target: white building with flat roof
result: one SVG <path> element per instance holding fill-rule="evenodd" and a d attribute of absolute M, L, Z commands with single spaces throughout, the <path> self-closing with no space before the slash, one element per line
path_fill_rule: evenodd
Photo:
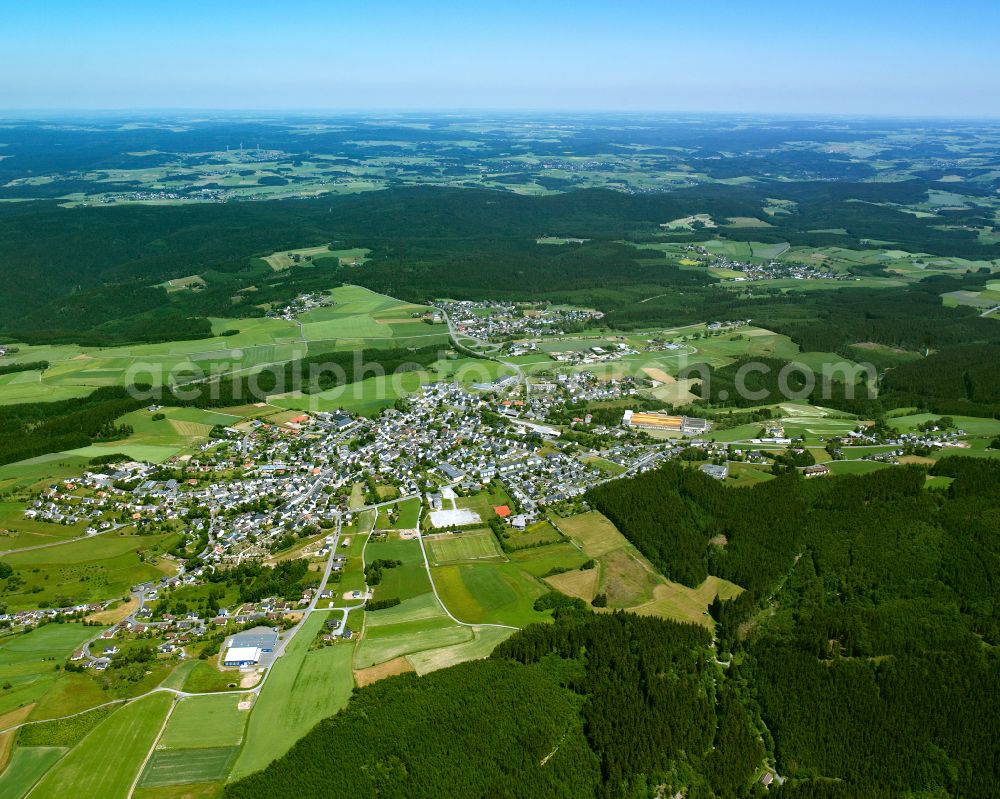
<path fill-rule="evenodd" d="M 225 666 L 232 666 L 241 667 L 255 665 L 260 661 L 261 651 L 260 647 L 230 647 L 225 654 L 223 662 Z"/>

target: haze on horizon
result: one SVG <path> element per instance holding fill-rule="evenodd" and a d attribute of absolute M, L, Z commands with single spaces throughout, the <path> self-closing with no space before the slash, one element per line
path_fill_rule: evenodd
<path fill-rule="evenodd" d="M 184 0 L 171 4 L 116 0 L 92 4 L 55 0 L 41 4 L 17 4 L 6 8 L 0 39 L 0 109 L 117 110 L 164 109 L 488 109 L 648 111 L 1000 117 L 1000 51 L 993 40 L 1000 27 L 1000 4 L 983 0 L 958 0 L 947 7 L 890 0 L 875 3 L 853 0 L 816 7 L 784 0 L 756 4 L 709 1 L 696 4 L 626 1 L 611 5 L 584 0 L 571 5 L 549 1 L 475 5 L 448 0 L 408 3 L 394 0 L 350 5 L 309 0 L 289 4 L 252 0 L 238 4 Z"/>

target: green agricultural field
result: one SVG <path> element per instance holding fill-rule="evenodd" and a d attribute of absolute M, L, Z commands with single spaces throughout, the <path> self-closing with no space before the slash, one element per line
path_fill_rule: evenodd
<path fill-rule="evenodd" d="M 80 742 L 90 731 L 121 706 L 120 702 L 114 704 L 104 704 L 86 712 L 76 712 L 72 705 L 60 709 L 63 714 L 73 714 L 54 718 L 50 720 L 27 724 L 17 732 L 17 742 L 19 746 L 71 747 Z"/>
<path fill-rule="evenodd" d="M 472 561 L 486 559 L 505 559 L 491 529 L 465 531 L 458 533 L 446 533 L 424 537 L 428 560 L 433 566 L 462 561 Z"/>
<path fill-rule="evenodd" d="M 153 564 L 159 554 L 171 548 L 178 541 L 175 534 L 141 536 L 110 533 L 58 546 L 6 555 L 3 559 L 24 579 L 24 586 L 2 598 L 12 610 L 38 606 L 42 601 L 61 606 L 73 603 L 100 600 L 127 594 L 131 586 L 144 580 L 155 579 L 176 569 L 166 559 Z"/>
<path fill-rule="evenodd" d="M 183 690 L 192 693 L 206 693 L 232 690 L 238 683 L 233 672 L 222 672 L 205 660 L 198 660 L 190 670 L 184 672 Z"/>
<path fill-rule="evenodd" d="M 981 436 L 991 436 L 1000 435 L 1000 420 L 977 417 L 959 416 L 952 416 L 955 426 L 963 430 L 970 435 Z M 920 425 L 935 421 L 940 418 L 941 414 L 925 414 L 913 414 L 892 418 L 890 424 L 902 432 L 912 432 Z"/>
<path fill-rule="evenodd" d="M 208 782 L 224 779 L 234 758 L 238 751 L 238 746 L 192 749 L 158 749 L 153 753 L 144 770 L 138 785 L 145 788 Z"/>
<path fill-rule="evenodd" d="M 162 749 L 188 749 L 238 746 L 242 740 L 249 712 L 237 708 L 243 694 L 234 693 L 227 695 L 214 695 L 185 698 L 179 701 L 158 744 Z"/>
<path fill-rule="evenodd" d="M 46 624 L 25 634 L 12 635 L 0 640 L 0 683 L 10 686 L 0 693 L 0 715 L 19 706 L 36 702 L 56 683 L 61 674 L 55 670 L 56 665 L 62 665 L 83 642 L 97 633 L 98 629 L 77 623 Z"/>
<path fill-rule="evenodd" d="M 851 460 L 843 460 L 841 461 L 831 461 L 827 463 L 833 474 L 864 474 L 881 469 L 890 468 L 890 464 L 883 463 L 875 461 Z"/>
<path fill-rule="evenodd" d="M 349 537 L 351 543 L 347 548 L 342 547 L 337 550 L 339 554 L 347 557 L 340 581 L 332 585 L 335 592 L 335 604 L 342 607 L 356 605 L 359 600 L 350 596 L 343 596 L 356 591 L 363 592 L 365 587 L 365 581 L 362 555 L 369 535 L 373 527 L 374 511 L 364 511 L 358 527 L 365 532 L 355 533 L 348 536 L 341 535 L 341 544 Z"/>
<path fill-rule="evenodd" d="M 472 641 L 475 636 L 472 628 L 458 625 L 449 619 L 433 594 L 429 592 L 406 600 L 399 605 L 389 609 L 365 613 L 365 628 L 354 659 L 354 668 L 362 669 L 402 656 L 451 646 Z"/>
<path fill-rule="evenodd" d="M 342 286 L 331 291 L 329 295 L 334 304 L 307 312 L 300 317 L 304 337 L 310 341 L 332 342 L 405 338 L 411 339 L 439 335 L 418 319 L 413 319 L 412 314 L 426 310 L 423 306 L 414 305 L 355 286 Z"/>
<path fill-rule="evenodd" d="M 477 627 L 472 630 L 473 638 L 468 641 L 436 649 L 420 651 L 407 655 L 406 659 L 420 675 L 468 661 L 488 657 L 496 647 L 514 633 L 514 629 L 498 627 Z"/>
<path fill-rule="evenodd" d="M 369 611 L 365 613 L 365 621 L 366 635 L 372 630 L 379 628 L 405 624 L 411 622 L 447 618 L 443 610 L 432 592 L 426 593 L 403 601 L 398 605 L 387 609 L 376 611 Z"/>
<path fill-rule="evenodd" d="M 243 746 L 232 770 L 231 779 L 236 779 L 261 769 L 282 755 L 320 720 L 334 714 L 346 704 L 353 689 L 351 662 L 354 646 L 346 642 L 311 651 L 309 647 L 329 615 L 323 613 L 312 613 L 282 655 L 271 668 L 271 672 L 252 710 Z"/>
<path fill-rule="evenodd" d="M 51 453 L 20 462 L 0 466 L 0 490 L 6 491 L 21 490 L 34 491 L 44 487 L 53 481 L 81 474 L 88 466 L 87 459 L 66 455 L 62 453 Z"/>
<path fill-rule="evenodd" d="M 321 245 L 317 246 L 277 252 L 270 255 L 263 259 L 276 271 L 289 268 L 298 261 L 294 260 L 292 256 L 297 256 L 301 259 L 308 258 L 318 258 L 331 255 L 329 245 Z"/>
<path fill-rule="evenodd" d="M 188 676 L 198 663 L 202 663 L 202 661 L 188 659 L 179 664 L 161 684 L 161 687 L 182 690 L 185 682 Z"/>
<path fill-rule="evenodd" d="M 228 330 L 240 330 L 236 335 L 194 340 L 104 348 L 83 348 L 75 346 L 20 346 L 22 357 L 49 361 L 51 365 L 43 374 L 35 373 L 35 381 L 0 385 L 0 404 L 73 398 L 85 395 L 98 386 L 137 383 L 164 384 L 173 376 L 182 379 L 192 371 L 218 365 L 234 369 L 287 360 L 305 353 L 305 347 L 296 324 L 282 320 L 262 318 L 258 319 L 212 319 L 213 331 L 219 334 Z"/>
<path fill-rule="evenodd" d="M 524 572 L 536 578 L 542 578 L 555 570 L 570 569 L 575 569 L 582 565 L 589 558 L 570 542 L 564 542 L 538 547 L 529 548 L 509 553 L 510 560 L 514 563 Z"/>
<path fill-rule="evenodd" d="M 423 384 L 419 372 L 406 372 L 402 374 L 382 377 L 374 377 L 314 394 L 306 395 L 296 392 L 270 399 L 273 404 L 285 408 L 312 412 L 343 410 L 349 413 L 364 415 L 374 415 L 383 409 L 391 406 L 400 398 L 417 392 Z"/>
<path fill-rule="evenodd" d="M 382 582 L 373 587 L 376 599 L 397 597 L 403 600 L 423 594 L 431 590 L 419 541 L 415 539 L 411 540 L 395 539 L 381 542 L 370 540 L 365 551 L 365 559 L 368 564 L 378 559 L 402 561 L 402 566 L 382 569 Z"/>
<path fill-rule="evenodd" d="M 404 530 L 411 529 L 416 529 L 419 521 L 422 502 L 421 498 L 412 498 L 414 499 L 405 500 L 397 504 L 398 516 L 395 523 L 395 528 Z"/>
<path fill-rule="evenodd" d="M 0 795 L 6 799 L 22 799 L 42 776 L 66 753 L 67 749 L 60 747 L 16 747 L 6 768 L 0 775 Z"/>
<path fill-rule="evenodd" d="M 440 618 L 366 629 L 354 660 L 354 668 L 361 669 L 383 663 L 398 657 L 450 646 L 473 640 L 474 636 L 472 628 L 455 624 L 444 615 Z"/>
<path fill-rule="evenodd" d="M 9 551 L 45 544 L 50 544 L 83 536 L 86 528 L 86 522 L 70 525 L 55 524 L 40 520 L 31 520 L 24 517 L 24 509 L 29 506 L 27 502 L 16 502 L 0 501 L 0 552 L 5 553 Z"/>
<path fill-rule="evenodd" d="M 128 705 L 112 714 L 46 774 L 30 793 L 31 799 L 61 799 L 68 795 L 99 797 L 125 797 L 161 727 L 173 700 L 169 694 L 157 693 Z"/>
<path fill-rule="evenodd" d="M 96 444 L 67 451 L 66 454 L 90 459 L 107 455 L 121 453 L 134 460 L 141 461 L 146 461 L 157 464 L 162 463 L 180 452 L 183 447 L 133 443 L 128 440 L 103 444 Z"/>
<path fill-rule="evenodd" d="M 534 547 L 546 544 L 558 543 L 561 539 L 559 532 L 547 521 L 543 519 L 526 527 L 524 531 L 518 531 L 512 530 L 510 534 L 510 542 L 513 547 L 518 548 Z"/>
<path fill-rule="evenodd" d="M 442 601 L 454 616 L 465 623 L 498 623 L 522 627 L 533 622 L 544 620 L 547 616 L 532 609 L 534 601 L 548 589 L 515 563 L 481 563 L 434 567 L 432 576 Z"/>

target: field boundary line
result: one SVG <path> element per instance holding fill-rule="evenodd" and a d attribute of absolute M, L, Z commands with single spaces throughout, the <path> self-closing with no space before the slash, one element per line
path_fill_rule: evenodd
<path fill-rule="evenodd" d="M 174 711 L 181 700 L 177 695 L 175 695 L 164 720 L 141 765 L 131 785 L 127 794 L 127 799 L 132 799 L 135 790 L 159 742 Z"/>
<path fill-rule="evenodd" d="M 431 570 L 420 526 L 423 514 L 423 507 L 422 505 L 417 523 L 418 537 L 425 566 L 432 591 L 439 605 L 448 617 L 458 625 L 475 629 L 485 627 L 519 630 L 522 629 L 517 626 L 494 623 L 484 623 L 476 624 L 463 622 L 456 618 L 447 607 L 438 593 Z"/>

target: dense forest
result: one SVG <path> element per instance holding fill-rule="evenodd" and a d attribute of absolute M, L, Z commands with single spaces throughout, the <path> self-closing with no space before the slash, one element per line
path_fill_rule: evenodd
<path fill-rule="evenodd" d="M 318 726 L 284 757 L 260 773 L 227 788 L 226 797 L 297 796 L 304 798 L 334 796 L 434 797 L 441 796 L 566 797 L 652 796 L 660 785 L 686 788 L 691 797 L 727 795 L 750 784 L 764 753 L 757 731 L 731 685 L 716 689 L 713 679 L 718 670 L 709 656 L 709 636 L 703 628 L 625 614 L 600 615 L 574 609 L 557 615 L 556 624 L 531 626 L 499 647 L 490 660 L 467 664 L 419 678 L 409 674 L 359 690 L 346 710 Z M 338 768 L 337 762 L 350 762 L 352 768 Z"/>
<path fill-rule="evenodd" d="M 729 673 L 751 686 L 762 717 L 774 740 L 778 771 L 790 777 L 831 777 L 859 786 L 902 793 L 942 789 L 956 796 L 989 796 L 1000 778 L 990 746 L 1000 731 L 1000 661 L 996 647 L 1000 642 L 1000 542 L 995 533 L 1000 515 L 1000 464 L 990 459 L 948 458 L 935 465 L 932 473 L 954 479 L 947 491 L 927 491 L 923 468 L 905 467 L 816 482 L 787 476 L 750 489 L 731 491 L 698 473 L 671 466 L 634 479 L 612 483 L 592 491 L 590 497 L 666 575 L 693 586 L 711 572 L 748 588 L 737 600 L 712 604 L 722 651 L 743 651 L 742 664 Z"/>
<path fill-rule="evenodd" d="M 865 238 L 888 239 L 911 251 L 983 259 L 1000 257 L 1000 245 L 980 243 L 973 228 L 984 223 L 980 208 L 951 213 L 950 226 L 941 226 L 889 206 L 893 202 L 918 202 L 933 184 L 917 178 L 901 184 L 786 182 L 757 187 L 704 185 L 656 195 L 630 195 L 604 190 L 584 190 L 542 197 L 473 189 L 408 188 L 295 201 L 213 204 L 184 207 L 61 208 L 51 201 L 0 204 L 0 334 L 30 342 L 74 342 L 93 345 L 209 336 L 208 316 L 261 315 L 264 303 L 285 301 L 304 291 L 329 288 L 346 279 L 407 300 L 424 301 L 431 297 L 486 298 L 532 297 L 594 305 L 611 313 L 608 319 L 623 326 L 722 317 L 726 306 L 749 298 L 709 287 L 707 275 L 647 260 L 649 253 L 626 247 L 621 241 L 664 241 L 661 223 L 697 212 L 719 217 L 755 217 L 769 197 L 796 202 L 797 213 L 773 217 L 768 228 L 754 229 L 755 240 L 862 248 Z M 260 258 L 273 251 L 327 243 L 373 250 L 364 270 L 341 269 L 333 257 L 274 273 Z M 899 339 L 902 333 L 899 320 L 884 325 L 848 307 L 851 323 L 845 330 L 856 341 Z M 825 349 L 842 320 L 832 317 L 829 324 L 796 331 L 809 349 Z M 548 231 L 587 239 L 583 244 L 561 247 L 537 245 L 536 238 Z M 206 282 L 199 291 L 166 291 L 164 281 L 197 274 Z M 783 299 L 764 294 L 753 317 L 767 320 L 770 307 Z M 637 308 L 633 300 L 663 294 L 662 288 L 680 289 Z M 961 318 L 962 312 L 937 307 L 933 317 Z M 676 241 L 696 240 L 698 234 L 680 231 L 665 238 Z M 904 309 L 885 311 L 892 317 L 920 318 Z M 914 330 L 911 344 L 923 346 L 922 335 Z M 836 228 L 849 232 L 835 235 L 815 231 Z M 877 291 L 865 294 L 867 303 L 877 302 Z M 830 300 L 807 296 L 807 304 Z M 815 294 L 850 295 L 856 290 Z"/>

